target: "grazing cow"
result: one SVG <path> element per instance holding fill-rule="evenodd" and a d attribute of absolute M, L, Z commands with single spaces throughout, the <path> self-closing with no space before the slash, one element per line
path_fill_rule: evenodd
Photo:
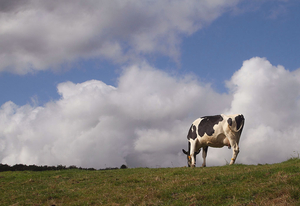
<path fill-rule="evenodd" d="M 220 148 L 224 146 L 228 146 L 229 150 L 231 147 L 233 151 L 233 155 L 231 159 L 230 165 L 234 164 L 235 161 L 239 152 L 239 146 L 238 146 L 240 138 L 244 125 L 245 120 L 243 114 L 232 115 L 228 115 L 220 114 L 222 115 L 208 116 L 202 117 L 195 120 L 191 126 L 188 133 L 187 137 L 188 141 L 188 151 L 182 150 L 187 156 L 188 166 L 191 167 L 195 167 L 196 161 L 196 156 L 200 151 L 203 147 L 202 158 L 203 156 L 203 162 L 202 166 L 206 168 L 206 159 L 208 147 L 215 147 Z"/>

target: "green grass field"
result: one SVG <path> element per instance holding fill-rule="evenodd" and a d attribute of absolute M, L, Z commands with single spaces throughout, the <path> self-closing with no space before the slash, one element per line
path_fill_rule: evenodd
<path fill-rule="evenodd" d="M 0 205 L 300 205 L 300 158 L 293 158 L 285 162 L 279 164 L 267 165 L 237 165 L 216 167 L 198 168 L 163 168 L 155 169 L 141 168 L 112 170 L 90 171 L 75 169 L 55 171 L 31 172 L 33 171 L 13 172 L 0 172 Z"/>

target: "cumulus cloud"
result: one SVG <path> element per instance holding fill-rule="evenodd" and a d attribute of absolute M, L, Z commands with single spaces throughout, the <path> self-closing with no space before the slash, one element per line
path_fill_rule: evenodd
<path fill-rule="evenodd" d="M 77 84 L 66 82 L 59 84 L 57 89 L 62 98 L 39 107 L 30 105 L 17 106 L 12 102 L 7 102 L 0 107 L 0 162 L 10 164 L 23 163 L 27 164 L 70 165 L 99 168 L 119 166 L 124 163 L 131 167 L 153 167 L 186 166 L 186 159 L 180 150 L 187 147 L 186 135 L 193 120 L 204 115 L 243 113 L 246 119 L 246 124 L 240 142 L 240 152 L 237 162 L 246 164 L 273 163 L 283 161 L 299 152 L 300 144 L 298 139 L 300 119 L 300 69 L 290 72 L 280 65 L 274 66 L 264 58 L 255 57 L 244 62 L 241 68 L 227 81 L 228 93 L 224 94 L 217 93 L 208 85 L 202 83 L 192 75 L 174 76 L 143 63 L 125 68 L 115 88 L 97 80 L 92 80 Z M 226 148 L 218 149 L 209 148 L 207 166 L 223 165 L 231 159 L 232 151 Z M 201 155 L 197 159 L 199 166 L 202 160 Z"/>
<path fill-rule="evenodd" d="M 190 35 L 215 19 L 225 12 L 235 7 L 239 0 L 201 0 L 169 1 L 165 0 L 149 1 L 115 0 L 106 1 L 80 0 L 69 1 L 65 0 L 53 1 L 38 1 L 34 0 L 10 1 L 0 1 L 0 33 L 1 37 L 0 48 L 0 71 L 7 71 L 20 74 L 49 69 L 59 69 L 71 63 L 81 59 L 102 58 L 118 63 L 125 63 L 137 61 L 148 55 L 162 54 L 170 57 L 175 61 L 179 61 L 180 56 L 179 45 L 182 36 Z"/>
<path fill-rule="evenodd" d="M 274 66 L 264 58 L 255 57 L 244 62 L 242 68 L 234 74 L 228 84 L 229 87 L 234 94 L 233 100 L 231 104 L 231 108 L 228 112 L 234 113 L 238 111 L 245 114 L 246 118 L 246 126 L 241 145 L 243 153 L 240 156 L 240 161 L 248 163 L 272 163 L 282 161 L 294 155 L 294 151 L 299 153 L 300 144 L 298 138 L 300 119 L 300 69 L 290 72 L 280 65 Z"/>
<path fill-rule="evenodd" d="M 186 136 L 187 129 L 193 120 L 200 114 L 208 114 L 221 111 L 223 106 L 219 101 L 229 105 L 231 99 L 226 95 L 219 94 L 212 90 L 209 85 L 204 85 L 191 76 L 175 77 L 151 67 L 145 63 L 126 68 L 120 78 L 116 88 L 97 80 L 92 80 L 78 84 L 70 82 L 65 82 L 58 85 L 58 91 L 61 96 L 60 100 L 48 103 L 41 107 L 35 107 L 30 105 L 18 106 L 12 102 L 8 102 L 2 105 L 0 111 L 0 159 L 2 163 L 14 164 L 16 163 L 57 165 L 55 164 L 73 165 L 100 168 L 116 166 L 123 164 L 133 167 L 145 166 L 152 167 L 177 166 L 185 164 L 185 158 L 182 158 L 181 149 L 187 147 Z"/>

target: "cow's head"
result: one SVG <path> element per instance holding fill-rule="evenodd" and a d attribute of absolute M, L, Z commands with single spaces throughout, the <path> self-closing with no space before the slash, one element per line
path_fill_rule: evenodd
<path fill-rule="evenodd" d="M 244 116 L 241 114 L 239 115 L 238 115 L 231 117 L 227 120 L 228 124 L 229 127 L 231 131 L 236 132 L 241 132 L 243 128 L 245 119 L 244 120 Z"/>
<path fill-rule="evenodd" d="M 183 149 L 182 148 L 183 153 L 187 155 L 187 159 L 188 167 L 191 167 L 192 165 L 192 159 L 190 153 L 190 151 L 186 151 Z M 200 153 L 200 150 L 194 153 L 195 163 L 196 161 L 196 155 Z"/>

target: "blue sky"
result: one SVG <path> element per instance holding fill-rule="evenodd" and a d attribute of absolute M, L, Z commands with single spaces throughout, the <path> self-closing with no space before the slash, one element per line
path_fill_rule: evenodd
<path fill-rule="evenodd" d="M 290 136 L 290 142 L 298 138 L 294 135 L 298 130 L 300 78 L 299 40 L 300 32 L 300 3 L 294 0 L 266 0 L 258 1 L 228 0 L 215 1 L 211 0 L 195 1 L 73 1 L 59 1 L 55 2 L 28 0 L 24 1 L 0 1 L 0 93 L 0 125 L 0 162 L 12 164 L 18 163 L 35 164 L 60 164 L 92 167 L 117 166 L 125 163 L 131 166 L 182 166 L 185 162 L 181 149 L 186 146 L 186 133 L 192 121 L 199 116 L 221 113 L 244 113 L 247 124 L 245 128 L 243 147 L 250 145 L 257 148 L 256 155 L 252 156 L 249 149 L 242 154 L 239 161 L 249 164 L 278 162 L 284 160 L 296 151 L 297 145 L 285 145 L 286 152 L 276 153 L 282 145 L 280 136 Z M 225 161 L 217 156 L 224 155 L 230 157 L 230 151 L 217 149 L 208 154 L 211 165 L 222 165 Z M 267 143 L 272 138 L 276 139 L 275 146 L 262 150 L 257 144 Z M 117 144 L 120 148 L 119 153 L 112 157 L 106 155 Z M 102 146 L 103 141 L 110 146 Z M 267 121 L 272 115 L 272 122 Z M 279 119 L 285 122 L 282 126 Z M 169 137 L 173 138 L 170 144 Z"/>
<path fill-rule="evenodd" d="M 89 80 L 93 79 L 97 79 L 105 82 L 112 85 L 116 84 L 117 79 L 119 74 L 116 65 L 103 61 L 91 60 L 87 61 L 79 62 L 78 65 L 72 67 L 67 69 L 67 71 L 60 71 L 56 72 L 50 71 L 44 71 L 32 74 L 18 75 L 7 73 L 1 74 L 1 93 L 4 94 L 1 99 L 2 104 L 8 101 L 12 101 L 19 105 L 29 104 L 33 103 L 32 100 L 37 101 L 36 104 L 42 105 L 50 101 L 54 101 L 60 98 L 60 96 L 57 92 L 57 84 L 67 81 L 71 81 L 75 83 L 80 83 Z"/>
<path fill-rule="evenodd" d="M 183 44 L 183 67 L 188 68 L 193 71 L 199 76 L 204 79 L 209 79 L 216 87 L 222 91 L 222 87 L 224 80 L 228 80 L 234 72 L 240 69 L 243 61 L 257 56 L 261 57 L 265 57 L 274 65 L 282 65 L 291 70 L 299 69 L 300 61 L 298 57 L 299 53 L 299 36 L 300 32 L 299 27 L 299 4 L 291 6 L 286 8 L 286 13 L 280 14 L 274 18 L 269 17 L 273 4 L 267 3 L 257 10 L 235 15 L 228 13 L 220 17 L 207 27 L 201 30 L 191 37 L 186 39 Z"/>

